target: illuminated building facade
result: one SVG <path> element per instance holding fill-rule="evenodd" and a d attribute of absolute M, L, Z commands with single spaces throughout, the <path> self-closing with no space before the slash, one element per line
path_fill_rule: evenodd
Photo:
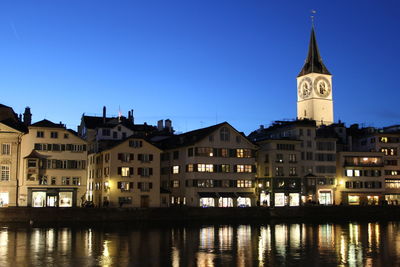
<path fill-rule="evenodd" d="M 168 206 L 168 193 L 160 194 L 160 158 L 161 150 L 140 137 L 130 137 L 121 141 L 117 141 L 101 152 L 89 154 L 88 159 L 88 200 L 93 202 L 97 207 L 153 207 Z"/>
<path fill-rule="evenodd" d="M 198 207 L 246 207 L 256 205 L 255 194 L 255 151 L 258 147 L 249 141 L 244 135 L 240 133 L 229 124 L 225 122 L 219 124 L 178 135 L 170 136 L 158 141 L 157 144 L 164 152 L 161 157 L 161 187 L 171 192 L 170 205 L 184 205 Z"/>
<path fill-rule="evenodd" d="M 19 175 L 18 171 L 18 167 L 20 163 L 20 158 L 19 158 L 21 146 L 21 140 L 22 136 L 27 130 L 26 126 L 21 122 L 18 119 L 12 108 L 4 105 L 0 105 L 0 207 L 17 206 L 18 190 L 18 179 Z"/>
<path fill-rule="evenodd" d="M 338 204 L 353 205 L 376 205 L 381 204 L 384 199 L 385 189 L 385 180 L 383 176 L 383 169 L 384 165 L 382 153 L 378 152 L 366 152 L 352 151 L 350 152 L 338 152 L 337 169 L 337 181 L 338 179 L 336 201 Z"/>
<path fill-rule="evenodd" d="M 383 165 L 382 176 L 384 177 L 385 187 L 385 200 L 392 205 L 400 205 L 400 154 L 399 156 L 400 148 L 400 126 L 396 125 L 394 126 L 386 127 L 382 129 L 369 128 L 359 129 L 358 134 L 353 137 L 354 148 L 360 151 L 372 151 L 381 152 L 382 159 L 384 166 Z"/>
<path fill-rule="evenodd" d="M 322 132 L 317 127 L 315 121 L 307 120 L 298 120 L 294 121 L 278 121 L 268 128 L 261 127 L 249 135 L 250 140 L 256 142 L 260 147 L 258 154 L 257 163 L 260 168 L 258 171 L 258 179 L 266 176 L 262 173 L 265 168 L 269 167 L 268 171 L 271 178 L 271 184 L 275 186 L 275 190 L 281 186 L 283 191 L 279 195 L 274 197 L 274 202 L 279 201 L 278 206 L 293 206 L 298 202 L 289 202 L 300 193 L 300 198 L 299 205 L 306 202 L 317 203 L 325 205 L 333 205 L 335 197 L 336 173 L 336 138 Z M 294 150 L 282 152 L 283 151 L 275 151 L 279 148 L 290 148 Z M 272 155 L 273 159 L 269 158 L 270 163 L 266 164 L 266 155 Z M 284 144 L 282 140 L 286 140 L 286 143 L 292 145 L 286 147 L 278 144 Z M 265 146 L 269 142 L 274 145 Z M 271 186 L 269 192 L 274 192 Z M 289 179 L 283 180 L 284 176 Z"/>
<path fill-rule="evenodd" d="M 256 159 L 257 165 L 256 188 L 256 192 L 261 206 L 300 206 L 301 189 L 302 179 L 300 175 L 301 169 L 299 164 L 301 155 L 300 147 L 301 141 L 293 139 L 269 139 L 258 142 L 259 148 Z"/>
<path fill-rule="evenodd" d="M 57 124 L 47 120 L 43 120 L 28 126 L 29 132 L 22 136 L 20 160 L 20 173 L 19 202 L 20 206 L 45 207 L 69 207 L 80 206 L 86 197 L 87 157 L 87 146 L 86 141 L 77 136 L 76 132 L 69 130 L 62 124 Z"/>

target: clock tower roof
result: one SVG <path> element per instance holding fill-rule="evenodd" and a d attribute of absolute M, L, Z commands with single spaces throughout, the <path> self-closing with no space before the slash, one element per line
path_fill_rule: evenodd
<path fill-rule="evenodd" d="M 314 27 L 312 27 L 311 36 L 310 38 L 308 54 L 304 65 L 301 71 L 298 76 L 298 77 L 311 73 L 317 73 L 326 74 L 330 75 L 330 73 L 322 61 L 319 51 L 315 35 Z"/>

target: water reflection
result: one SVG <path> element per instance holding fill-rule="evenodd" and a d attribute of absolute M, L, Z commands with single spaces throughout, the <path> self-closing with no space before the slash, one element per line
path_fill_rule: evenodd
<path fill-rule="evenodd" d="M 227 266 L 277 266 L 290 265 L 333 266 L 384 266 L 389 263 L 393 266 L 400 266 L 400 222 L 376 223 L 320 224 L 290 224 L 286 223 L 262 225 L 211 225 L 199 227 L 150 227 L 90 228 L 86 229 L 64 228 L 28 228 L 6 227 L 0 228 L 0 266 L 163 266 L 183 267 L 190 266 L 208 267 Z"/>

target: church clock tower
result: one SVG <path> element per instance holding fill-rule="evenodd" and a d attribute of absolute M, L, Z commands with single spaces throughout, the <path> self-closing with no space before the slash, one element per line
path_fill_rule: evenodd
<path fill-rule="evenodd" d="M 314 27 L 312 27 L 308 53 L 305 63 L 301 71 L 297 77 L 297 119 L 310 119 L 315 120 L 318 126 L 323 124 L 328 125 L 334 123 L 333 112 L 332 85 L 332 76 L 322 61 L 317 44 Z"/>

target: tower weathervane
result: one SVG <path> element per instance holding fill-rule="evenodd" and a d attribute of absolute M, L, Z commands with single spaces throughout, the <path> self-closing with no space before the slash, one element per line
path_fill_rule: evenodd
<path fill-rule="evenodd" d="M 316 14 L 316 10 L 311 10 L 311 14 L 310 19 L 311 17 L 312 26 L 314 26 L 314 15 Z"/>

